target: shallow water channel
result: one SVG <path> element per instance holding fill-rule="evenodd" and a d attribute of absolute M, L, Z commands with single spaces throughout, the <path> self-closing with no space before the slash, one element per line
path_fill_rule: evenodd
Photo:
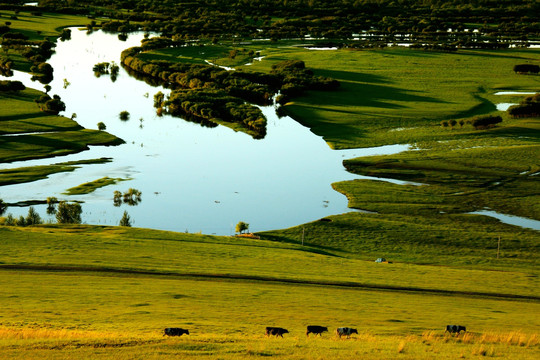
<path fill-rule="evenodd" d="M 130 214 L 133 226 L 178 231 L 198 232 L 225 235 L 233 234 L 238 221 L 248 222 L 251 231 L 285 228 L 331 215 L 349 211 L 346 198 L 331 188 L 332 182 L 361 178 L 344 170 L 342 159 L 375 154 L 390 154 L 406 150 L 408 145 L 394 145 L 377 148 L 340 151 L 331 150 L 323 140 L 287 116 L 278 120 L 273 107 L 262 108 L 268 120 L 267 136 L 261 140 L 255 140 L 243 133 L 221 126 L 210 128 L 169 116 L 158 117 L 153 108 L 153 94 L 164 89 L 151 86 L 130 76 L 122 69 L 115 83 L 109 76 L 95 77 L 92 67 L 99 62 L 119 62 L 122 49 L 139 45 L 144 33 L 131 34 L 126 41 L 119 41 L 116 35 L 96 31 L 90 34 L 72 28 L 72 40 L 59 43 L 49 63 L 55 68 L 50 94 L 59 94 L 66 105 L 64 116 L 77 115 L 76 119 L 83 127 L 97 129 L 97 122 L 104 122 L 109 132 L 125 140 L 126 144 L 115 147 L 96 146 L 82 153 L 49 159 L 26 161 L 0 165 L 2 169 L 110 156 L 114 160 L 108 164 L 84 165 L 73 172 L 56 174 L 43 181 L 0 187 L 0 198 L 9 203 L 36 199 L 43 200 L 52 195 L 59 199 L 83 201 L 83 223 L 117 225 L 125 209 Z M 101 188 L 87 195 L 69 196 L 61 194 L 67 189 L 105 176 L 130 180 Z M 113 207 L 113 191 L 123 192 L 130 188 L 142 190 L 142 202 L 136 206 Z M 29 87 L 44 89 L 42 84 L 30 81 L 28 74 L 16 73 L 13 79 L 20 79 Z M 15 216 L 26 215 L 28 208 L 11 206 L 7 211 Z M 125 110 L 130 113 L 129 121 L 120 121 L 119 113 Z M 36 210 L 47 221 L 45 206 L 36 206 Z"/>

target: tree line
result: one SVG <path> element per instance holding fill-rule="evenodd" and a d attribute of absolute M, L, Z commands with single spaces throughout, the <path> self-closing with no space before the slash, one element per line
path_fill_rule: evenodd
<path fill-rule="evenodd" d="M 81 4 L 59 0 L 41 0 L 39 8 L 45 11 L 85 14 L 92 17 L 105 16 L 113 19 L 102 23 L 103 28 L 112 31 L 129 31 L 135 27 L 148 31 L 156 31 L 168 36 L 175 36 L 187 39 L 200 39 L 265 38 L 273 40 L 310 37 L 340 40 L 358 38 L 367 43 L 375 41 L 399 42 L 404 34 L 409 36 L 411 42 L 454 43 L 458 46 L 491 42 L 520 44 L 530 39 L 538 38 L 540 31 L 540 2 L 533 0 L 426 0 L 422 1 L 408 0 L 341 0 L 337 1 L 317 0 L 203 0 L 195 2 L 186 0 L 148 0 L 118 1 L 89 0 Z M 473 32 L 469 24 L 476 24 L 478 32 Z"/>
<path fill-rule="evenodd" d="M 452 129 L 459 124 L 461 129 L 465 125 L 470 125 L 477 130 L 482 130 L 489 129 L 493 127 L 497 124 L 503 121 L 502 117 L 497 115 L 485 115 L 483 116 L 477 116 L 469 119 L 465 119 L 455 120 L 456 119 L 448 120 L 444 120 L 440 122 L 441 126 L 445 128 L 449 127 Z"/>

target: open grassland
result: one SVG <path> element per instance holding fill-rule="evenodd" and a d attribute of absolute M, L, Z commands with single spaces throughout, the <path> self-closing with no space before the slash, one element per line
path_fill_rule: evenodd
<path fill-rule="evenodd" d="M 371 51 L 354 50 L 317 51 L 294 47 L 268 48 L 261 52 L 265 59 L 245 68 L 269 71 L 271 65 L 283 60 L 294 59 L 302 60 L 317 74 L 331 77 L 340 81 L 342 88 L 333 92 L 310 92 L 285 107 L 287 113 L 323 137 L 332 147 L 339 148 L 365 147 L 399 143 L 418 143 L 456 138 L 454 132 L 442 130 L 439 124 L 441 120 L 466 118 L 496 111 L 494 103 L 501 99 L 493 94 L 499 90 L 539 91 L 540 77 L 517 75 L 512 70 L 515 64 L 528 62 L 537 63 L 540 59 L 540 50 L 490 51 L 461 50 L 455 53 L 428 52 L 399 48 Z M 468 136 L 477 132 L 470 129 Z"/>
<path fill-rule="evenodd" d="M 394 213 L 390 214 L 352 213 L 327 217 L 322 221 L 317 221 L 288 229 L 265 232 L 261 234 L 264 238 L 286 242 L 301 243 L 303 235 L 305 244 L 323 248 L 330 252 L 344 252 L 349 256 L 373 260 L 379 257 L 384 257 L 391 261 L 444 265 L 451 264 L 484 268 L 498 268 L 510 266 L 517 268 L 537 267 L 538 263 L 539 241 L 538 231 L 502 224 L 497 220 L 482 215 L 440 214 L 430 214 L 426 213 Z M 412 209 L 433 206 L 429 203 L 419 204 L 403 205 L 404 209 Z M 403 201 L 399 195 L 392 200 L 395 206 L 401 206 L 398 202 Z M 499 237 L 502 241 L 498 260 L 497 250 Z M 381 206 L 388 206 L 385 201 L 392 204 L 386 196 Z M 406 199 L 411 201 L 411 195 L 405 194 Z"/>
<path fill-rule="evenodd" d="M 485 355 L 517 359 L 534 359 L 540 354 L 537 266 L 519 270 L 508 267 L 500 272 L 454 266 L 431 266 L 408 263 L 377 264 L 352 258 L 327 255 L 318 248 L 258 240 L 185 234 L 138 229 L 82 226 L 40 226 L 25 228 L 0 227 L 0 278 L 3 285 L 0 290 L 0 356 L 13 359 L 44 358 L 152 359 L 183 358 L 234 359 L 268 357 L 279 359 L 377 358 L 434 359 L 474 358 Z M 178 338 L 163 338 L 162 329 L 168 326 L 178 326 L 190 329 L 191 335 Z M 305 326 L 311 324 L 328 326 L 330 331 L 319 338 L 305 338 Z M 264 337 L 264 326 L 282 326 L 290 331 L 283 339 Z M 332 332 L 339 326 L 358 327 L 359 334 L 340 341 Z M 458 336 L 444 334 L 445 324 L 464 324 L 469 331 Z M 359 286 L 362 282 L 382 285 L 386 288 Z M 393 288 L 391 284 L 411 286 L 407 289 Z M 471 290 L 484 293 L 470 294 Z"/>
<path fill-rule="evenodd" d="M 21 91 L 0 92 L 0 109 L 2 109 L 0 116 L 0 134 L 14 134 L 40 132 L 54 132 L 79 130 L 83 128 L 76 122 L 68 118 L 42 112 L 34 101 L 44 94 L 36 89 L 28 89 Z"/>
<path fill-rule="evenodd" d="M 41 40 L 48 37 L 52 40 L 58 36 L 63 28 L 77 26 L 85 26 L 92 21 L 85 16 L 75 15 L 49 13 L 33 14 L 29 11 L 20 11 L 16 13 L 10 10 L 0 10 L 0 20 L 2 23 L 9 22 L 11 31 L 21 33 L 29 37 L 30 40 Z"/>
<path fill-rule="evenodd" d="M 12 135 L 0 137 L 0 163 L 64 155 L 79 152 L 87 149 L 89 145 L 115 145 L 123 143 L 122 140 L 104 131 L 84 129 L 74 121 L 63 116 L 51 115 L 41 111 L 34 101 L 43 93 L 33 89 L 27 89 L 22 91 L 12 92 L 0 92 L 0 133 Z"/>

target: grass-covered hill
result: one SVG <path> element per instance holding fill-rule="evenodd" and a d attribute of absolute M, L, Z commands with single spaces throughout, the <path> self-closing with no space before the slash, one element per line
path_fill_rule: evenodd
<path fill-rule="evenodd" d="M 24 228 L 0 227 L 0 277 L 4 285 L 0 291 L 0 305 L 4 309 L 0 323 L 0 355 L 11 359 L 52 358 L 155 359 L 181 358 L 236 359 L 269 357 L 280 359 L 357 358 L 449 359 L 462 356 L 470 359 L 483 354 L 506 358 L 533 359 L 540 353 L 536 318 L 539 308 L 537 266 L 513 267 L 520 259 L 507 263 L 498 271 L 459 265 L 460 254 L 454 254 L 455 263 L 441 256 L 431 255 L 433 262 L 446 262 L 446 265 L 419 265 L 399 260 L 389 264 L 329 254 L 320 248 L 272 241 L 174 233 L 150 230 L 113 227 L 44 225 Z M 179 338 L 164 338 L 161 331 L 170 325 L 190 329 L 190 335 Z M 359 333 L 348 340 L 340 340 L 332 333 L 338 325 L 356 327 Z M 319 338 L 305 338 L 306 325 L 328 326 L 330 331 Z M 284 339 L 264 337 L 265 326 L 281 326 L 289 330 Z M 454 323 L 467 326 L 468 332 L 459 336 L 444 335 L 445 325 Z"/>

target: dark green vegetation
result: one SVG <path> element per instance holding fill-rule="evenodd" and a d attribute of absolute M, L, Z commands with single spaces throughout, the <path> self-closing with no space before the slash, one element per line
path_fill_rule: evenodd
<path fill-rule="evenodd" d="M 508 109 L 509 115 L 515 118 L 534 117 L 540 117 L 540 93 L 535 94 L 537 95 L 527 97 L 518 105 L 513 106 Z"/>
<path fill-rule="evenodd" d="M 255 138 L 263 138 L 266 133 L 266 120 L 259 108 L 246 102 L 262 105 L 272 105 L 272 96 L 279 91 L 286 96 L 299 96 L 306 90 L 332 90 L 339 87 L 339 83 L 331 79 L 314 75 L 312 71 L 306 69 L 303 61 L 285 61 L 274 65 L 270 74 L 257 72 L 227 71 L 215 66 L 181 61 L 185 42 L 162 38 L 143 40 L 142 46 L 123 50 L 121 60 L 123 65 L 139 76 L 144 76 L 148 82 L 163 83 L 174 89 L 166 100 L 160 92 L 153 97 L 158 114 L 169 113 L 175 116 L 184 116 L 208 126 L 223 124 L 250 134 Z M 171 48 L 176 48 L 176 57 L 170 58 Z M 215 46 L 209 46 L 211 54 Z"/>
<path fill-rule="evenodd" d="M 431 0 L 419 2 L 414 0 L 393 1 L 389 0 L 344 0 L 337 2 L 322 0 L 288 0 L 284 1 L 266 0 L 244 1 L 236 0 L 172 1 L 110 1 L 105 8 L 102 0 L 90 0 L 78 5 L 74 4 L 67 5 L 63 0 L 41 0 L 40 4 L 44 9 L 97 16 L 109 16 L 118 18 L 103 23 L 104 28 L 124 32 L 136 28 L 161 32 L 165 35 L 192 40 L 204 40 L 216 42 L 223 39 L 266 38 L 275 40 L 297 38 L 304 39 L 305 35 L 359 47 L 370 47 L 393 42 L 401 42 L 407 34 L 409 41 L 425 44 L 448 44 L 454 48 L 466 46 L 495 48 L 506 47 L 511 43 L 522 45 L 524 40 L 538 38 L 540 5 L 534 0 L 515 0 L 495 1 L 489 0 L 465 1 Z M 471 32 L 470 28 L 478 28 L 480 32 Z M 362 38 L 356 42 L 353 38 Z"/>

